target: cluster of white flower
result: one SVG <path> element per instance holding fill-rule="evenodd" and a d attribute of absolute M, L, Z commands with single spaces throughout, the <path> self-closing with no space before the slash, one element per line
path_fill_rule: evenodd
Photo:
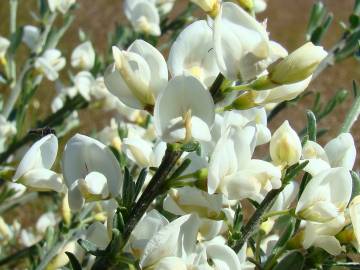
<path fill-rule="evenodd" d="M 62 109 L 67 99 L 80 95 L 88 102 L 101 101 L 103 109 L 115 111 L 116 117 L 112 119 L 110 125 L 99 132 L 96 139 L 80 134 L 74 135 L 67 141 L 63 150 L 58 151 L 58 137 L 50 133 L 34 143 L 21 159 L 12 178 L 16 197 L 24 193 L 26 189 L 39 192 L 56 192 L 62 196 L 61 216 L 64 224 L 71 226 L 73 217 L 89 210 L 92 214 L 78 223 L 91 225 L 75 234 L 50 263 L 51 269 L 62 267 L 70 261 L 63 253 L 70 250 L 80 262 L 89 267 L 99 261 L 95 256 L 108 258 L 100 252 L 113 252 L 117 229 L 125 241 L 112 260 L 121 261 L 122 254 L 134 259 L 141 269 L 155 270 L 176 269 L 254 269 L 266 261 L 266 270 L 282 258 L 286 250 L 320 248 L 334 256 L 346 251 L 347 244 L 360 250 L 360 197 L 353 189 L 352 171 L 356 158 L 354 139 L 350 133 L 342 133 L 322 147 L 314 139 L 302 138 L 286 121 L 272 134 L 267 125 L 268 109 L 281 102 L 293 100 L 307 88 L 318 65 L 328 54 L 323 48 L 308 42 L 290 54 L 277 42 L 270 40 L 265 24 L 257 21 L 254 14 L 267 8 L 263 0 L 229 2 L 217 0 L 191 0 L 209 15 L 206 20 L 197 20 L 184 28 L 172 44 L 167 61 L 157 48 L 143 39 L 137 39 L 125 50 L 116 46 L 112 47 L 113 63 L 108 66 L 102 76 L 92 73 L 96 60 L 96 53 L 90 41 L 85 41 L 72 50 L 71 65 L 78 73 L 73 77 L 71 86 L 64 86 L 58 81 L 58 94 L 51 105 L 54 113 Z M 124 4 L 125 14 L 134 30 L 145 37 L 161 35 L 161 17 L 170 12 L 176 0 L 127 0 Z M 0 216 L 0 241 L 9 239 L 19 231 L 23 245 L 30 246 L 39 242 L 49 227 L 57 226 L 61 219 L 52 212 L 48 212 L 40 217 L 34 230 L 21 229 L 17 223 L 9 227 Z M 34 65 L 38 75 L 55 82 L 66 61 L 59 50 L 50 47 L 36 58 Z M 23 42 L 35 53 L 40 39 L 40 29 L 29 25 L 24 27 Z M 16 127 L 0 115 L 0 152 L 8 139 L 16 133 Z M 50 11 L 66 14 L 76 0 L 48 0 Z M 287 239 L 280 240 L 284 233 L 277 228 L 280 219 L 285 216 L 297 222 Z M 77 238 L 90 243 L 98 249 L 89 257 L 78 243 Z M 6 60 L 5 55 L 9 42 L 0 38 L 0 63 Z M 269 144 L 269 156 L 264 158 L 255 153 L 257 146 Z M 242 222 L 242 216 L 252 212 L 259 213 L 258 217 L 251 216 L 249 223 Z M 282 241 L 290 241 L 286 249 L 278 244 Z M 61 173 L 54 164 L 60 159 Z M 256 244 L 253 240 L 254 231 L 258 231 Z M 296 178 L 304 173 L 301 185 Z"/>

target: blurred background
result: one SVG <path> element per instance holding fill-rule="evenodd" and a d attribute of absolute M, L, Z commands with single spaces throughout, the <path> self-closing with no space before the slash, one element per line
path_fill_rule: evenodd
<path fill-rule="evenodd" d="M 79 6 L 75 11 L 75 21 L 58 46 L 68 59 L 74 47 L 79 44 L 78 32 L 80 28 L 89 35 L 96 50 L 104 53 L 107 49 L 108 34 L 114 30 L 116 24 L 128 24 L 122 10 L 123 0 L 77 0 Z M 282 44 L 290 52 L 305 43 L 305 34 L 310 11 L 315 0 L 290 1 L 286 0 L 269 0 L 267 10 L 257 16 L 261 20 L 267 20 L 268 30 L 272 39 Z M 346 89 L 351 91 L 352 80 L 360 80 L 360 63 L 353 59 L 349 59 L 329 68 L 318 77 L 310 86 L 310 90 L 321 92 L 324 104 L 340 89 Z M 325 38 L 324 47 L 329 50 L 341 36 L 342 31 L 340 21 L 347 21 L 347 16 L 350 14 L 355 0 L 322 0 L 329 11 L 333 12 L 334 20 Z M 270 124 L 272 130 L 280 125 L 285 118 L 289 120 L 292 126 L 300 131 L 304 126 L 306 118 L 305 110 L 311 107 L 314 96 L 310 96 L 305 98 L 298 104 L 287 109 L 273 120 Z M 329 132 L 319 139 L 323 144 L 336 135 L 344 119 L 345 114 L 351 103 L 351 94 L 346 101 L 331 114 L 319 123 L 319 127 L 328 128 Z M 90 132 L 95 129 L 99 129 L 107 125 L 112 114 L 86 113 L 81 114 L 81 132 Z M 41 100 L 39 112 L 36 112 L 37 117 L 43 117 L 48 113 L 51 101 L 55 93 L 54 84 L 46 83 L 39 92 L 37 99 Z M 19 0 L 18 25 L 34 24 L 30 11 L 36 9 L 36 0 Z M 8 36 L 8 22 L 9 10 L 8 1 L 0 0 L 0 16 L 1 20 L 0 35 Z M 360 122 L 356 122 L 352 130 L 359 153 L 360 151 Z M 188 0 L 178 0 L 172 12 L 173 17 L 182 11 L 187 4 Z M 359 162 L 354 166 L 359 169 Z M 3 87 L 0 91 L 6 91 Z M 359 161 L 360 153 L 357 160 Z"/>

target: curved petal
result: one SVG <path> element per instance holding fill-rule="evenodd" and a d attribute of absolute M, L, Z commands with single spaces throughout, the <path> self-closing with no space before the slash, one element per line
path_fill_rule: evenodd
<path fill-rule="evenodd" d="M 150 88 L 156 97 L 164 90 L 167 84 L 168 80 L 168 74 L 167 65 L 165 60 L 162 54 L 154 47 L 150 44 L 142 40 L 135 40 L 132 44 L 128 49 L 129 52 L 133 52 L 138 54 L 144 58 L 150 68 Z"/>
<path fill-rule="evenodd" d="M 208 258 L 212 260 L 217 269 L 229 270 L 236 269 L 241 269 L 240 263 L 235 252 L 229 247 L 225 245 L 211 245 L 206 248 L 206 253 L 207 251 Z"/>
<path fill-rule="evenodd" d="M 26 186 L 38 191 L 48 191 L 53 190 L 57 192 L 62 192 L 64 187 L 61 177 L 56 173 L 50 170 L 46 169 L 40 169 L 42 168 L 38 169 L 35 169 L 31 170 L 23 175 L 20 179 L 20 183 L 21 183 Z"/>
<path fill-rule="evenodd" d="M 246 12 L 234 3 L 227 2 L 222 4 L 221 10 L 215 20 L 214 27 L 214 45 L 217 61 L 221 72 L 229 79 L 235 80 L 240 78 L 243 80 L 248 80 L 253 78 L 262 72 L 267 67 L 262 61 L 267 59 L 270 54 L 270 49 L 268 36 L 264 27 Z"/>
<path fill-rule="evenodd" d="M 189 25 L 182 31 L 173 44 L 170 50 L 168 62 L 170 74 L 174 77 L 180 75 L 186 74 L 194 76 L 201 81 L 208 87 L 212 84 L 219 72 L 216 62 L 215 54 L 213 48 L 212 31 L 206 20 L 199 20 Z"/>
<path fill-rule="evenodd" d="M 56 136 L 52 134 L 49 134 L 38 141 L 34 143 L 24 156 L 19 165 L 15 174 L 13 178 L 14 181 L 18 180 L 23 175 L 31 170 L 44 168 L 45 169 L 50 169 L 55 162 L 58 148 L 58 141 Z"/>
<path fill-rule="evenodd" d="M 329 142 L 329 143 L 325 145 L 324 149 L 329 159 L 331 167 L 343 167 L 349 170 L 353 168 L 356 158 L 356 148 L 354 142 L 353 136 L 349 133 L 342 133 L 337 137 Z"/>
<path fill-rule="evenodd" d="M 84 179 L 89 173 L 94 171 L 102 174 L 106 177 L 109 189 L 112 196 L 117 196 L 121 191 L 123 178 L 120 172 L 120 167 L 118 162 L 114 155 L 109 148 L 100 142 L 84 135 L 76 134 L 66 143 L 63 155 L 63 172 L 66 185 L 70 188 L 75 181 L 79 179 Z"/>
<path fill-rule="evenodd" d="M 210 94 L 204 87 L 200 81 L 191 76 L 179 76 L 174 78 L 169 82 L 167 87 L 159 96 L 156 102 L 154 112 L 154 122 L 157 133 L 161 136 L 167 131 L 170 123 L 173 119 L 182 118 L 186 113 L 190 112 L 192 117 L 196 116 L 203 121 L 210 127 L 213 124 L 215 116 L 214 103 Z"/>

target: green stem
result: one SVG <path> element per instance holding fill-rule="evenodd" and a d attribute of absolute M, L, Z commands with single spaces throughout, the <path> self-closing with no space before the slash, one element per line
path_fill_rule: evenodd
<path fill-rule="evenodd" d="M 37 198 L 38 197 L 38 193 L 36 192 L 30 192 L 32 193 L 27 193 L 24 195 L 18 198 L 13 199 L 7 202 L 6 202 L 0 206 L 0 214 L 1 214 L 6 211 L 15 207 L 15 206 L 25 204 Z"/>
<path fill-rule="evenodd" d="M 9 98 L 4 107 L 3 114 L 5 118 L 8 118 L 14 107 L 17 101 L 22 90 L 22 86 L 25 85 L 23 81 L 27 72 L 32 69 L 35 61 L 36 56 L 41 53 L 45 44 L 47 40 L 53 24 L 56 18 L 56 13 L 52 13 L 48 21 L 46 22 L 45 29 L 42 33 L 36 45 L 34 50 L 35 54 L 28 58 L 23 66 L 21 73 L 15 84 L 11 89 Z"/>
<path fill-rule="evenodd" d="M 19 262 L 18 261 L 21 259 L 27 257 L 37 251 L 37 244 L 35 244 L 31 246 L 18 251 L 15 253 L 0 260 L 0 266 L 2 266 L 8 264 L 13 261 Z"/>
<path fill-rule="evenodd" d="M 10 32 L 11 36 L 15 36 L 16 35 L 17 15 L 18 1 L 16 0 L 10 0 L 10 25 L 9 23 L 10 28 Z M 15 62 L 13 53 L 9 54 L 9 63 L 8 61 L 9 67 L 9 78 L 13 79 L 11 80 L 16 80 L 16 62 Z"/>
<path fill-rule="evenodd" d="M 72 99 L 68 100 L 65 104 L 63 108 L 56 112 L 57 113 L 52 114 L 42 121 L 39 122 L 34 128 L 51 127 L 55 127 L 61 124 L 73 111 L 86 107 L 89 103 L 79 95 Z M 4 162 L 17 150 L 28 143 L 36 139 L 38 137 L 28 132 L 26 135 L 19 139 L 15 139 L 10 145 L 6 151 L 0 154 L 0 164 Z"/>
<path fill-rule="evenodd" d="M 328 53 L 327 57 L 321 62 L 313 74 L 312 78 L 312 82 L 313 81 L 325 70 L 336 62 L 335 60 L 336 54 L 339 50 L 343 49 L 347 44 L 348 39 L 348 35 L 343 35 L 340 40 L 336 43 Z M 268 121 L 270 121 L 278 114 L 284 109 L 286 108 L 289 103 L 288 101 L 284 101 L 280 103 L 270 112 L 270 113 L 268 117 Z M 360 31 L 360 27 L 359 27 L 355 29 L 354 28 L 353 32 Z M 342 59 L 340 60 L 344 60 L 346 59 Z"/>
<path fill-rule="evenodd" d="M 270 260 L 271 261 L 266 262 L 266 263 L 263 269 L 265 270 L 269 270 L 273 268 L 277 263 L 278 258 L 287 250 L 286 245 L 284 246 L 279 250 L 278 251 Z"/>
<path fill-rule="evenodd" d="M 168 146 L 161 164 L 143 193 L 131 211 L 125 225 L 125 228 L 123 234 L 124 243 L 126 243 L 129 238 L 132 231 L 135 227 L 148 208 L 151 203 L 159 194 L 163 188 L 166 183 L 166 179 L 172 169 L 175 165 L 178 160 L 181 156 L 183 152 L 178 150 L 172 149 L 172 147 Z"/>
<path fill-rule="evenodd" d="M 220 73 L 219 73 L 214 82 L 210 88 L 209 90 L 214 100 L 214 103 L 216 103 L 222 99 L 221 87 L 225 80 L 225 77 Z"/>
<path fill-rule="evenodd" d="M 345 133 L 350 132 L 351 129 L 353 125 L 357 120 L 360 114 L 360 92 L 357 88 L 355 82 L 353 88 L 354 86 L 355 99 L 352 106 L 350 110 L 346 116 L 344 123 L 341 129 L 340 133 Z"/>
<path fill-rule="evenodd" d="M 247 223 L 241 230 L 241 239 L 237 242 L 235 244 L 233 248 L 235 252 L 239 252 L 243 246 L 248 240 L 258 227 L 263 215 L 272 204 L 283 189 L 285 186 L 281 187 L 283 188 L 278 189 L 274 189 L 269 192 L 256 210 Z"/>
<path fill-rule="evenodd" d="M 290 209 L 283 210 L 277 211 L 273 211 L 268 213 L 264 215 L 263 215 L 262 219 L 265 220 L 271 217 L 282 215 L 292 214 L 291 213 L 295 210 L 292 208 Z"/>

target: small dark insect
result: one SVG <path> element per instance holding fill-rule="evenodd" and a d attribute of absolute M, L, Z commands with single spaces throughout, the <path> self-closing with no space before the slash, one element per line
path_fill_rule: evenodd
<path fill-rule="evenodd" d="M 49 134 L 53 134 L 56 135 L 56 133 L 54 129 L 50 127 L 42 127 L 44 128 L 40 128 L 30 129 L 28 133 L 31 134 L 43 137 Z"/>
<path fill-rule="evenodd" d="M 208 53 L 214 49 L 215 48 L 210 48 L 208 51 Z"/>

